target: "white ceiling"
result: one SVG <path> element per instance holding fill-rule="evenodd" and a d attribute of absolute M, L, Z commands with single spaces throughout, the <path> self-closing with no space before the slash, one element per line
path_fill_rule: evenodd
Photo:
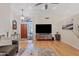
<path fill-rule="evenodd" d="M 24 16 L 31 16 L 29 17 L 33 16 L 44 17 L 48 16 L 49 17 L 53 17 L 55 20 L 55 18 L 58 19 L 63 19 L 74 15 L 79 13 L 79 4 L 77 3 L 60 3 L 56 5 L 57 4 L 54 4 L 48 3 L 48 7 L 49 6 L 47 10 L 44 9 L 44 4 L 37 6 L 34 5 L 37 3 L 13 3 L 15 4 L 10 4 L 11 8 L 11 13 L 13 16 L 17 15 L 15 16 L 20 16 L 21 14 L 21 10 L 23 7 L 24 11 Z"/>

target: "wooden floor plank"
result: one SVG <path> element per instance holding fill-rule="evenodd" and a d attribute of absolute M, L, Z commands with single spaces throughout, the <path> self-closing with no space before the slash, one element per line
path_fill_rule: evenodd
<path fill-rule="evenodd" d="M 79 50 L 65 43 L 61 41 L 38 41 L 35 43 L 35 47 L 44 48 L 46 44 L 47 49 L 48 48 L 54 48 L 56 53 L 56 54 L 64 56 L 74 56 L 72 55 L 77 56 L 79 56 Z"/>
<path fill-rule="evenodd" d="M 39 48 L 50 48 L 54 49 L 54 51 L 57 55 L 62 56 L 79 56 L 79 50 L 71 46 L 64 42 L 60 41 L 33 41 L 33 43 L 34 47 Z M 27 48 L 27 45 L 28 43 L 24 41 L 23 40 L 20 44 L 20 47 L 23 48 Z"/>

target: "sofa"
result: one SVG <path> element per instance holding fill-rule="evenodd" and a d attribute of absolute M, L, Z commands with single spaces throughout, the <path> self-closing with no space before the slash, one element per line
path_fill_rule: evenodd
<path fill-rule="evenodd" d="M 12 56 L 16 55 L 18 49 L 17 45 L 9 45 L 5 46 L 1 46 L 0 49 L 0 56 Z"/>

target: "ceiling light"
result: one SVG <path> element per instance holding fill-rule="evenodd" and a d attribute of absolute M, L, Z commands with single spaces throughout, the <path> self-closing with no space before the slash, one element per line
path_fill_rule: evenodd
<path fill-rule="evenodd" d="M 21 18 L 23 20 L 25 18 L 23 14 L 24 9 L 21 9 L 22 13 Z"/>
<path fill-rule="evenodd" d="M 23 20 L 24 20 L 25 17 L 23 16 L 22 15 L 20 19 Z"/>
<path fill-rule="evenodd" d="M 37 6 L 44 4 L 44 9 L 47 10 L 49 6 L 48 5 L 50 4 L 44 3 L 38 3 L 34 5 Z M 60 4 L 58 3 L 49 3 L 55 5 Z"/>

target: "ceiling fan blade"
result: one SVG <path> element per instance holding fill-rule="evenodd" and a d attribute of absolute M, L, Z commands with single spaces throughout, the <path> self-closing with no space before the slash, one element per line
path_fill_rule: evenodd
<path fill-rule="evenodd" d="M 39 3 L 35 4 L 35 6 L 37 6 L 42 4 L 44 3 Z"/>
<path fill-rule="evenodd" d="M 46 3 L 45 5 L 45 9 L 47 10 L 48 9 L 48 5 Z"/>

